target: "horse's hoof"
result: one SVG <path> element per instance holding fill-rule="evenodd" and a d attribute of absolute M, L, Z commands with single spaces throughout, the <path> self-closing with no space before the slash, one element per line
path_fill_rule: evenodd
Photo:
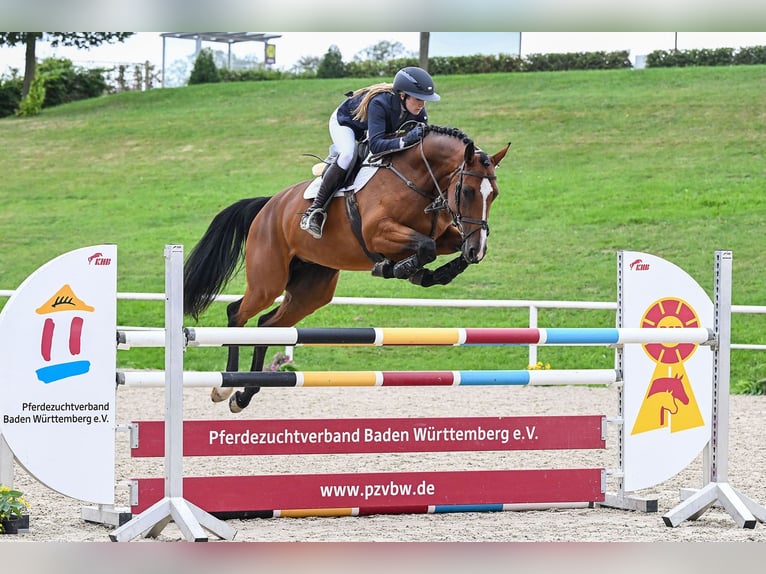
<path fill-rule="evenodd" d="M 229 402 L 229 406 L 230 412 L 234 413 L 235 414 L 242 412 L 243 409 L 239 406 L 236 399 L 236 395 L 230 397 Z"/>
<path fill-rule="evenodd" d="M 221 402 L 227 399 L 231 394 L 233 390 L 232 388 L 225 388 L 221 389 L 221 388 L 216 387 L 211 390 L 211 400 L 215 403 Z"/>

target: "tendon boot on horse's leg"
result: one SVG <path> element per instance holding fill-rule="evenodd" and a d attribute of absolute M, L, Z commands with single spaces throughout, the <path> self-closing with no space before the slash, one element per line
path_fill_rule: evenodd
<path fill-rule="evenodd" d="M 309 209 L 305 212 L 301 220 L 300 225 L 301 229 L 306 231 L 316 239 L 322 238 L 323 229 L 326 219 L 326 209 L 334 193 L 345 177 L 347 170 L 339 167 L 337 163 L 333 163 L 326 170 L 323 176 L 317 195 Z"/>
<path fill-rule="evenodd" d="M 414 275 L 421 267 L 417 253 L 410 256 L 394 264 L 393 269 L 393 277 L 401 279 L 407 279 Z"/>
<path fill-rule="evenodd" d="M 425 287 L 429 287 L 435 285 L 446 285 L 450 282 L 467 268 L 469 264 L 463 256 L 461 255 L 432 271 L 424 268 L 420 269 L 408 279 L 411 283 Z"/>
<path fill-rule="evenodd" d="M 229 399 L 229 408 L 232 413 L 238 413 L 245 409 L 250 403 L 252 397 L 260 391 L 260 387 L 254 386 L 246 386 L 241 390 L 236 391 Z M 268 347 L 261 345 L 256 345 L 253 349 L 253 357 L 250 372 L 261 372 L 263 368 Z"/>

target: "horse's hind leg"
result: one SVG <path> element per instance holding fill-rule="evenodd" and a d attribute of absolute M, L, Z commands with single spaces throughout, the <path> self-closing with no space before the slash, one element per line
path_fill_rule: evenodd
<path fill-rule="evenodd" d="M 231 412 L 236 413 L 241 412 L 249 403 L 253 396 L 259 392 L 261 387 L 253 386 L 248 386 L 242 391 L 237 391 L 234 396 L 230 400 L 230 408 Z M 253 356 L 250 371 L 262 371 L 265 361 L 266 354 L 268 349 L 268 345 L 255 345 L 253 348 Z M 278 310 L 274 309 L 268 313 L 258 318 L 258 327 L 262 327 L 267 320 Z M 225 397 L 229 397 L 234 389 L 230 387 Z"/>
<path fill-rule="evenodd" d="M 278 307 L 258 319 L 258 327 L 285 327 L 294 325 L 304 318 L 331 301 L 336 288 L 339 275 L 337 270 L 295 259 L 290 264 L 290 278 L 285 289 L 284 299 Z M 246 387 L 233 395 L 229 402 L 231 412 L 239 412 L 248 406 L 253 396 L 259 391 L 261 387 Z M 252 367 L 252 371 L 263 370 L 267 346 L 255 346 Z"/>
<path fill-rule="evenodd" d="M 228 355 L 226 371 L 239 371 L 239 345 L 227 345 L 228 349 Z M 236 317 L 242 302 L 242 298 L 231 303 L 227 307 L 228 327 L 242 326 L 237 324 Z M 211 391 L 211 398 L 213 402 L 220 402 L 226 400 L 232 394 L 233 388 L 229 387 L 214 387 Z"/>

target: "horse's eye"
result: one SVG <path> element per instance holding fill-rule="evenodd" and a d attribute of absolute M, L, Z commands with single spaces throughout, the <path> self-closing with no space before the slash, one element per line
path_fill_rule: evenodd
<path fill-rule="evenodd" d="M 463 198 L 467 200 L 472 200 L 475 195 L 475 191 L 472 187 L 463 185 L 461 189 L 461 193 Z"/>

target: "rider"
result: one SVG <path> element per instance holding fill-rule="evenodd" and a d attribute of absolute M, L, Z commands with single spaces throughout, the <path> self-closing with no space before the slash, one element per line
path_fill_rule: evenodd
<path fill-rule="evenodd" d="M 310 208 L 304 213 L 299 226 L 317 239 L 321 239 L 326 216 L 326 209 L 333 194 L 344 178 L 355 157 L 357 142 L 363 141 L 366 135 L 368 139 L 370 152 L 374 154 L 401 149 L 418 141 L 423 136 L 423 125 L 427 125 L 428 119 L 425 107 L 425 101 L 440 101 L 440 96 L 435 92 L 433 78 L 424 70 L 418 67 L 405 67 L 397 72 L 392 84 L 384 83 L 372 85 L 347 94 L 347 98 L 332 114 L 329 121 L 329 129 L 333 144 L 330 149 L 335 161 L 328 166 L 323 175 L 320 187 Z M 408 132 L 403 137 L 393 136 L 406 122 L 415 122 L 416 127 Z"/>

